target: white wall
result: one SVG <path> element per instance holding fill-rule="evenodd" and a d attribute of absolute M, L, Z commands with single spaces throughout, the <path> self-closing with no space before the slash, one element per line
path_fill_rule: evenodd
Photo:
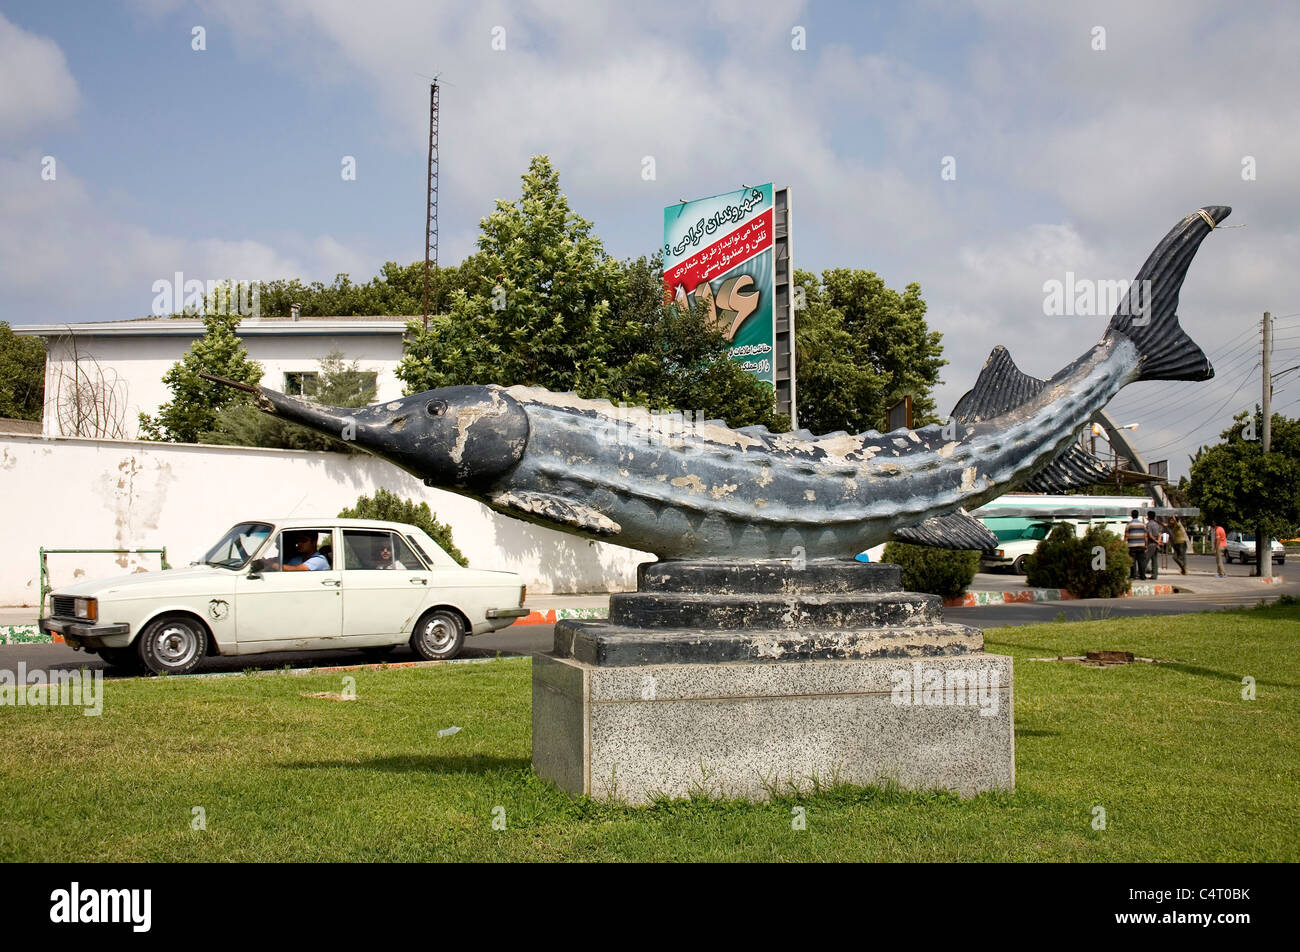
<path fill-rule="evenodd" d="M 346 363 L 356 361 L 360 370 L 377 373 L 377 402 L 400 397 L 404 386 L 394 372 L 402 356 L 402 334 L 377 330 L 373 333 L 336 334 L 296 332 L 293 324 L 281 322 L 274 326 L 279 333 L 240 335 L 251 359 L 263 364 L 263 386 L 282 391 L 286 372 L 319 372 L 319 360 L 335 350 L 343 353 Z M 192 336 L 111 335 L 77 334 L 77 353 L 84 369 L 92 358 L 97 361 L 107 380 L 114 383 L 124 409 L 125 437 L 134 438 L 138 433 L 139 413 L 156 414 L 159 407 L 173 396 L 161 379 L 201 335 L 202 328 Z M 46 400 L 44 411 L 44 433 L 53 436 L 65 435 L 59 430 L 57 406 L 60 367 L 70 373 L 74 359 L 69 336 L 47 339 Z"/>
<path fill-rule="evenodd" d="M 284 450 L 28 436 L 4 434 L 0 436 L 0 501 L 3 505 L 4 533 L 0 553 L 0 605 L 36 605 L 39 601 L 39 548 L 167 548 L 170 564 L 179 567 L 199 558 L 234 522 L 256 518 L 331 516 L 381 487 L 417 501 L 426 501 L 439 519 L 452 525 L 454 541 L 474 567 L 508 569 L 522 574 L 532 594 L 634 590 L 636 565 L 655 557 L 622 547 L 589 541 L 501 516 L 466 497 L 430 488 L 383 460 L 362 453 L 354 456 Z M 158 568 L 157 555 L 50 555 L 52 584 Z"/>

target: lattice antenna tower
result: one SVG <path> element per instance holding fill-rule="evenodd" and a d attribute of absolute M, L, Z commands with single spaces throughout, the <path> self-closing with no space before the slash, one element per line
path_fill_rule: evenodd
<path fill-rule="evenodd" d="M 430 313 L 430 284 L 431 268 L 436 270 L 438 261 L 438 182 L 439 160 L 438 129 L 439 101 L 439 84 L 435 76 L 430 86 L 430 109 L 426 227 L 426 237 L 423 298 L 423 325 L 427 332 Z M 436 309 L 436 296 L 433 302 Z"/>

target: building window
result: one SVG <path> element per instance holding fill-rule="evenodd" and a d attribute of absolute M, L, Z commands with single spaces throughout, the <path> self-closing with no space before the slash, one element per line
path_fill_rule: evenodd
<path fill-rule="evenodd" d="M 315 372 L 286 372 L 284 376 L 284 391 L 287 395 L 311 398 L 317 396 L 319 385 L 319 374 Z"/>

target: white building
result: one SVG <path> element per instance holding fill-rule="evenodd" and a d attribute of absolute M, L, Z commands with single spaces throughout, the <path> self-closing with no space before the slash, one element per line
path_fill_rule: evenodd
<path fill-rule="evenodd" d="M 161 378 L 206 331 L 200 318 L 146 318 L 124 321 L 12 326 L 13 333 L 44 338 L 47 354 L 43 433 L 47 435 L 137 439 L 139 413 L 153 414 L 173 397 Z M 376 376 L 377 402 L 401 396 L 403 385 L 394 372 L 402 356 L 404 329 L 411 318 L 387 316 L 337 317 L 244 319 L 236 329 L 251 358 L 263 366 L 262 385 L 289 393 L 301 393 L 319 372 L 319 361 L 335 350 L 343 354 L 344 361 Z"/>

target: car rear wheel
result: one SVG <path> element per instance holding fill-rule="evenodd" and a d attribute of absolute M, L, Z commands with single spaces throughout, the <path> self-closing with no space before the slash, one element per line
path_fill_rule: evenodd
<path fill-rule="evenodd" d="M 465 628 L 462 619 L 453 611 L 441 609 L 430 612 L 421 618 L 416 627 L 410 643 L 413 651 L 425 660 L 443 660 L 454 658 L 462 649 L 465 636 Z"/>
<path fill-rule="evenodd" d="M 207 633 L 201 624 L 194 620 L 182 617 L 164 617 L 151 622 L 142 632 L 137 642 L 140 661 L 152 672 L 158 674 L 184 674 L 194 669 L 207 652 Z"/>

